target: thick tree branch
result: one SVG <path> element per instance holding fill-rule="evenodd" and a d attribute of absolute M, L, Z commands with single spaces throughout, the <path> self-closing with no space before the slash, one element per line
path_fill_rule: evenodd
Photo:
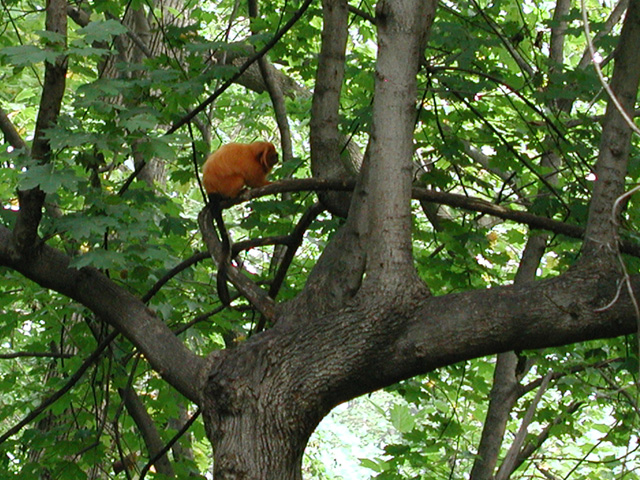
<path fill-rule="evenodd" d="M 434 18 L 436 2 L 419 0 L 393 1 L 382 0 L 376 7 L 376 24 L 378 28 L 378 56 L 376 64 L 372 127 L 369 154 L 363 167 L 362 188 L 371 208 L 363 210 L 369 229 L 367 252 L 367 279 L 384 287 L 391 293 L 402 281 L 414 282 L 411 240 L 411 208 L 410 203 L 413 172 L 413 134 L 416 115 L 417 84 L 416 79 L 426 43 L 427 36 Z M 361 200 L 354 196 L 356 202 Z"/>
<path fill-rule="evenodd" d="M 550 74 L 557 71 L 559 67 L 563 64 L 564 54 L 564 43 L 567 26 L 566 16 L 570 13 L 571 1 L 569 0 L 557 0 L 553 17 L 553 27 L 551 31 L 549 59 L 551 63 L 550 68 Z"/>
<path fill-rule="evenodd" d="M 40 163 L 49 163 L 51 154 L 49 141 L 46 137 L 46 131 L 56 123 L 60 110 L 65 89 L 65 83 L 67 68 L 67 58 L 61 55 L 56 58 L 55 63 L 45 62 L 45 77 L 34 135 L 32 150 L 32 157 Z M 41 189 L 37 187 L 30 190 L 18 192 L 20 208 L 14 230 L 14 248 L 21 253 L 25 252 L 35 244 L 37 237 L 37 231 L 42 215 L 42 208 L 45 196 Z M 51 48 L 61 50 L 66 46 L 67 30 L 66 0 L 49 0 L 46 6 L 46 29 L 49 33 L 57 35 L 57 40 L 51 42 Z"/>
<path fill-rule="evenodd" d="M 279 321 L 274 328 L 256 337 L 270 351 L 277 351 L 278 337 L 281 333 L 292 366 L 303 359 L 308 367 L 305 375 L 295 379 L 294 391 L 307 392 L 321 381 L 323 395 L 320 401 L 329 408 L 337 403 L 443 366 L 474 358 L 507 351 L 533 349 L 574 343 L 598 338 L 619 336 L 635 332 L 635 316 L 629 297 L 624 293 L 612 307 L 604 311 L 598 310 L 616 295 L 619 279 L 615 275 L 601 276 L 601 272 L 586 268 L 576 268 L 559 277 L 522 286 L 504 286 L 434 297 L 418 292 L 397 298 L 384 309 L 377 304 L 353 305 L 312 322 Z M 327 368 L 328 351 L 341 363 Z M 255 355 L 253 341 L 248 341 L 245 347 Z M 640 288 L 640 276 L 634 276 L 633 282 L 636 289 Z"/>
<path fill-rule="evenodd" d="M 462 360 L 460 352 L 467 358 L 475 358 L 491 353 L 512 350 L 522 350 L 574 343 L 591 339 L 618 336 L 635 332 L 635 311 L 625 291 L 609 309 L 600 310 L 616 296 L 620 279 L 615 273 L 603 277 L 603 273 L 583 266 L 556 278 L 522 286 L 508 286 L 448 295 L 428 300 L 415 310 L 396 346 L 396 352 L 385 357 L 389 376 L 411 377 L 415 373 Z M 635 291 L 640 287 L 640 276 L 632 278 Z M 437 325 L 429 320 L 438 318 Z"/>
<path fill-rule="evenodd" d="M 489 398 L 489 405 L 483 427 L 481 438 L 470 476 L 470 480 L 488 480 L 492 478 L 506 429 L 506 425 L 518 396 L 516 372 L 518 357 L 514 352 L 506 352 L 498 355 L 494 372 L 493 386 Z"/>
<path fill-rule="evenodd" d="M 12 240 L 10 230 L 0 226 L 0 264 L 13 269 L 42 286 L 63 294 L 87 307 L 100 318 L 114 327 L 140 349 L 155 370 L 181 393 L 194 402 L 199 402 L 198 377 L 203 361 L 187 349 L 166 326 L 141 301 L 130 294 L 95 269 L 87 267 L 77 269 L 69 266 L 70 258 L 55 249 L 42 244 L 28 256 L 16 258 L 11 249 Z"/>
<path fill-rule="evenodd" d="M 587 258 L 603 250 L 611 263 L 616 261 L 614 256 L 619 238 L 617 218 L 620 212 L 614 209 L 615 202 L 624 192 L 625 178 L 630 147 L 631 129 L 622 114 L 610 98 L 605 116 L 598 157 L 595 168 L 597 179 L 595 183 L 590 205 L 584 249 Z M 634 47 L 640 44 L 640 2 L 632 0 L 629 5 L 616 52 L 611 87 L 613 93 L 626 113 L 631 114 L 634 110 L 640 77 L 640 67 Z"/>
<path fill-rule="evenodd" d="M 348 173 L 340 159 L 341 150 L 343 144 L 338 128 L 341 90 L 344 76 L 348 21 L 348 5 L 346 0 L 323 0 L 323 26 L 320 51 L 313 95 L 310 124 L 311 169 L 315 178 L 348 178 Z M 345 217 L 349 196 L 332 192 L 324 192 L 319 195 L 320 199 L 330 211 Z"/>

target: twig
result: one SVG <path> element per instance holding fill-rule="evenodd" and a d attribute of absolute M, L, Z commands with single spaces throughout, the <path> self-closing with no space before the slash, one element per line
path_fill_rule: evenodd
<path fill-rule="evenodd" d="M 545 376 L 539 388 L 524 417 L 514 440 L 506 456 L 495 477 L 496 480 L 507 480 L 510 476 L 514 469 L 518 455 L 526 437 L 530 423 L 533 419 L 533 416 L 542 397 L 548 386 L 553 374 L 553 370 L 549 370 Z"/>
<path fill-rule="evenodd" d="M 70 358 L 74 357 L 74 354 L 66 353 L 35 352 L 13 352 L 11 353 L 0 354 L 0 359 L 11 359 L 27 357 L 34 358 Z"/>
<path fill-rule="evenodd" d="M 596 59 L 596 52 L 592 41 L 588 18 L 584 0 L 581 0 L 581 10 L 585 35 L 592 63 L 600 82 L 618 111 L 633 132 L 640 135 L 640 129 L 635 124 L 619 102 L 618 99 L 607 82 L 603 74 L 599 64 Z"/>
<path fill-rule="evenodd" d="M 193 255 L 189 258 L 183 261 L 168 272 L 154 284 L 152 288 L 141 298 L 142 302 L 146 303 L 170 280 L 182 271 L 199 262 L 209 257 L 209 253 L 204 250 Z"/>
<path fill-rule="evenodd" d="M 4 434 L 0 436 L 0 445 L 8 439 L 20 431 L 23 427 L 27 425 L 70 390 L 80 379 L 89 367 L 99 358 L 102 353 L 117 336 L 120 332 L 114 331 L 100 343 L 96 349 L 82 364 L 77 370 L 58 391 L 45 400 L 37 407 L 33 410 L 22 420 Z"/>
<path fill-rule="evenodd" d="M 143 480 L 149 470 L 154 464 L 159 459 L 168 452 L 171 447 L 182 437 L 200 415 L 201 410 L 198 408 L 185 424 L 170 440 L 164 447 L 151 458 L 149 460 L 147 464 L 141 469 L 139 479 Z"/>

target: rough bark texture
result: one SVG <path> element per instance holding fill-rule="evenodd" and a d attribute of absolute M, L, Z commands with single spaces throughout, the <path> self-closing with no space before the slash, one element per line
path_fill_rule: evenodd
<path fill-rule="evenodd" d="M 343 178 L 349 174 L 340 160 L 341 151 L 344 146 L 338 130 L 340 101 L 340 96 L 344 74 L 348 19 L 348 6 L 346 0 L 323 0 L 323 21 L 322 42 L 313 97 L 310 124 L 311 168 L 314 176 L 329 178 Z M 349 199 L 348 194 L 337 192 L 323 192 L 320 196 L 322 202 L 332 211 L 346 218 Z"/>
<path fill-rule="evenodd" d="M 70 258 L 58 251 L 45 245 L 35 248 L 27 255 L 16 258 L 11 255 L 13 243 L 10 230 L 0 226 L 0 264 L 14 269 L 42 286 L 61 293 L 87 307 L 103 320 L 111 325 L 130 339 L 145 355 L 151 364 L 167 381 L 187 397 L 194 401 L 199 399 L 197 391 L 197 374 L 202 360 L 187 349 L 184 345 L 141 301 L 113 282 L 97 270 L 89 267 L 78 269 L 69 266 Z"/>
<path fill-rule="evenodd" d="M 423 54 L 428 30 L 433 20 L 435 9 L 435 2 L 393 2 L 381 1 L 376 8 L 376 24 L 378 28 L 379 55 L 377 59 L 372 128 L 368 160 L 364 167 L 363 180 L 364 185 L 363 193 L 370 202 L 375 202 L 376 208 L 368 208 L 369 231 L 377 233 L 370 235 L 367 271 L 373 281 L 389 284 L 389 281 L 416 281 L 411 274 L 413 267 L 411 244 L 411 210 L 410 205 L 413 168 L 413 134 L 416 111 L 417 88 L 416 77 Z"/>
<path fill-rule="evenodd" d="M 45 62 L 45 76 L 32 147 L 32 157 L 41 163 L 49 163 L 51 154 L 51 150 L 45 131 L 55 125 L 60 111 L 66 83 L 67 56 L 61 55 L 56 58 L 55 63 Z M 15 228 L 13 232 L 14 240 L 13 245 L 18 254 L 24 254 L 33 246 L 37 239 L 37 230 L 40 223 L 45 194 L 37 187 L 33 189 L 18 192 L 20 208 Z M 46 31 L 59 35 L 59 40 L 53 43 L 50 48 L 61 50 L 66 47 L 67 29 L 67 0 L 48 0 L 46 10 Z"/>

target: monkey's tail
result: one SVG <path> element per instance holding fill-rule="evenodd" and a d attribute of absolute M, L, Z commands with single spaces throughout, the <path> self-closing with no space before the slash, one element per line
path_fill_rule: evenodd
<path fill-rule="evenodd" d="M 208 195 L 209 207 L 219 232 L 222 249 L 221 259 L 218 266 L 218 270 L 216 280 L 217 291 L 220 301 L 226 306 L 230 306 L 230 296 L 227 281 L 227 273 L 231 258 L 231 247 L 230 238 L 222 217 L 222 213 L 221 202 L 224 197 L 219 194 L 214 193 Z"/>

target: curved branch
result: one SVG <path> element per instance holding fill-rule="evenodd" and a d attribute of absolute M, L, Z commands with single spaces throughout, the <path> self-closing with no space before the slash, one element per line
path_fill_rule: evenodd
<path fill-rule="evenodd" d="M 272 299 L 268 297 L 267 293 L 242 274 L 233 265 L 229 265 L 227 273 L 229 279 L 249 302 L 262 314 L 268 318 L 273 319 L 275 312 L 275 305 Z M 222 260 L 221 255 L 221 243 L 213 228 L 211 210 L 205 207 L 200 213 L 198 217 L 198 221 L 202 235 L 210 255 L 215 259 L 218 264 Z"/>
<path fill-rule="evenodd" d="M 12 249 L 11 233 L 9 229 L 0 226 L 0 265 L 8 266 L 42 286 L 58 292 L 84 305 L 130 340 L 145 356 L 151 365 L 167 382 L 196 404 L 200 401 L 198 386 L 199 373 L 204 361 L 185 347 L 185 346 L 161 320 L 156 317 L 142 302 L 94 268 L 86 267 L 78 269 L 70 266 L 70 258 L 61 252 L 44 244 L 27 256 L 16 257 Z"/>

